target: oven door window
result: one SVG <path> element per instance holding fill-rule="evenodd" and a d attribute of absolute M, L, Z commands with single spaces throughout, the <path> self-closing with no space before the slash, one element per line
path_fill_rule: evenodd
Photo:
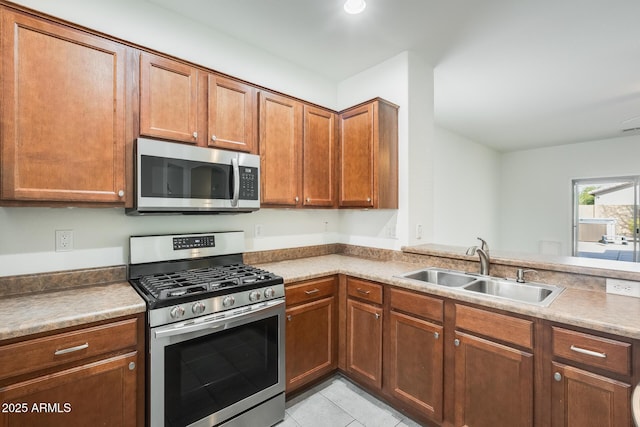
<path fill-rule="evenodd" d="M 143 155 L 141 159 L 141 197 L 192 199 L 215 199 L 230 200 L 232 196 L 233 172 L 230 164 L 200 162 Z"/>
<path fill-rule="evenodd" d="M 165 347 L 165 418 L 167 426 L 182 426 L 190 424 L 278 383 L 278 316 L 273 316 L 261 320 Z"/>

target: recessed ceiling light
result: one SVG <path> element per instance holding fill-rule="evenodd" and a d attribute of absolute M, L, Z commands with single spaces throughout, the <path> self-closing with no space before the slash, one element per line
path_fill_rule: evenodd
<path fill-rule="evenodd" d="M 344 5 L 344 9 L 347 13 L 352 14 L 358 14 L 362 12 L 366 8 L 366 4 L 365 0 L 346 0 L 346 1 Z"/>

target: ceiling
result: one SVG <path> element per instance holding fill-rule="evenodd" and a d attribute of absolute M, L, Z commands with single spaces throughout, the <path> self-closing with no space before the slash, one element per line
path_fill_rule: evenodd
<path fill-rule="evenodd" d="M 415 51 L 435 67 L 435 118 L 438 125 L 500 151 L 508 151 L 610 138 L 633 134 L 621 130 L 640 126 L 640 1 L 634 0 L 368 0 L 366 10 L 361 15 L 348 15 L 342 10 L 343 0 L 148 0 L 320 74 L 338 82 L 406 50 Z"/>

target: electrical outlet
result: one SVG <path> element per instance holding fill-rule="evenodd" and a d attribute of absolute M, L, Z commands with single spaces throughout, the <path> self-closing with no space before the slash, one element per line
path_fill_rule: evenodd
<path fill-rule="evenodd" d="M 263 236 L 263 225 L 261 224 L 256 224 L 254 227 L 254 237 L 258 238 Z"/>
<path fill-rule="evenodd" d="M 56 230 L 55 232 L 56 244 L 55 248 L 56 252 L 69 251 L 73 251 L 73 230 Z"/>
<path fill-rule="evenodd" d="M 396 238 L 396 228 L 395 224 L 391 224 L 386 226 L 386 237 L 389 238 Z"/>
<path fill-rule="evenodd" d="M 614 279 L 606 278 L 606 292 L 612 294 L 636 297 L 640 298 L 640 282 L 622 280 L 618 279 Z"/>
<path fill-rule="evenodd" d="M 423 231 L 422 224 L 416 224 L 416 229 L 415 238 L 418 239 L 422 239 L 423 235 Z"/>

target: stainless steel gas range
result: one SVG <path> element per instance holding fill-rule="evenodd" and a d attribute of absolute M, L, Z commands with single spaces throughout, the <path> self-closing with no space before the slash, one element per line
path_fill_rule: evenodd
<path fill-rule="evenodd" d="M 243 231 L 194 234 L 146 236 L 131 236 L 130 243 L 129 281 L 147 303 L 148 311 L 148 421 L 150 426 L 270 426 L 284 418 L 285 364 L 284 315 L 285 311 L 283 278 L 269 272 L 243 264 L 244 238 Z"/>

